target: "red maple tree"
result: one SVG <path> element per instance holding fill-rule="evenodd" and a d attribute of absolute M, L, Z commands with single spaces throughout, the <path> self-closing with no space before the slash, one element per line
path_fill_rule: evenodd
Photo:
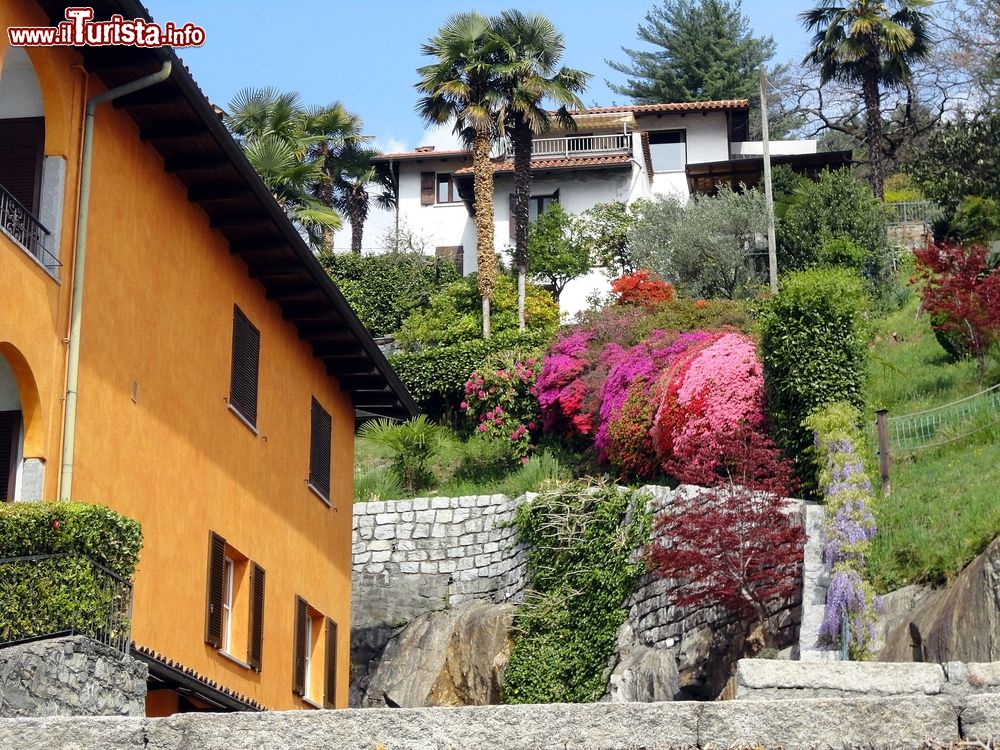
<path fill-rule="evenodd" d="M 943 243 L 930 245 L 914 252 L 917 264 L 914 282 L 923 282 L 922 295 L 925 310 L 942 321 L 935 328 L 954 332 L 960 337 L 964 349 L 977 359 L 981 383 L 986 376 L 986 355 L 991 346 L 1000 339 L 1000 267 L 990 268 L 987 249 L 976 244 L 970 247 Z"/>
<path fill-rule="evenodd" d="M 752 616 L 767 636 L 768 604 L 792 597 L 799 586 L 805 533 L 797 514 L 787 514 L 783 500 L 797 488 L 792 468 L 778 447 L 757 431 L 738 430 L 724 438 L 724 454 L 728 456 L 726 477 L 696 469 L 677 478 L 683 482 L 715 485 L 689 489 L 658 514 L 655 537 L 647 554 L 653 571 L 675 583 L 669 596 L 677 606 L 721 606 L 739 614 Z"/>

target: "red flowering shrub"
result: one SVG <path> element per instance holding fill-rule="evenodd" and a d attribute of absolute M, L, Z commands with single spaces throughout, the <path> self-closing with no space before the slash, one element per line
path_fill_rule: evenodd
<path fill-rule="evenodd" d="M 1000 268 L 990 268 L 987 251 L 983 246 L 964 247 L 946 244 L 932 245 L 914 252 L 917 262 L 917 271 L 914 282 L 923 281 L 922 294 L 924 307 L 938 323 L 934 327 L 943 333 L 956 337 L 960 343 L 960 349 L 977 358 L 981 380 L 985 376 L 986 354 L 990 347 L 1000 339 Z"/>
<path fill-rule="evenodd" d="M 653 438 L 662 468 L 674 477 L 690 476 L 700 485 L 712 485 L 733 471 L 732 458 L 727 452 L 729 436 L 738 431 L 746 431 L 763 451 L 774 447 L 765 433 L 763 374 L 755 343 L 745 335 L 733 332 L 723 332 L 703 340 L 679 357 L 661 378 L 658 389 L 659 403 L 653 426 Z"/>
<path fill-rule="evenodd" d="M 648 383 L 642 379 L 637 379 L 628 387 L 625 399 L 617 415 L 608 422 L 605 456 L 623 479 L 649 479 L 659 473 L 660 465 L 651 434 L 651 429 L 655 413 L 654 402 L 650 397 Z"/>
<path fill-rule="evenodd" d="M 537 435 L 539 420 L 538 402 L 534 394 L 539 364 L 535 358 L 529 358 L 523 361 L 514 361 L 499 367 L 478 369 L 472 373 L 465 385 L 465 399 L 459 406 L 468 416 L 477 432 L 506 444 L 512 459 L 524 459 L 533 447 L 533 436 Z"/>
<path fill-rule="evenodd" d="M 611 283 L 612 292 L 616 295 L 616 305 L 636 305 L 648 308 L 654 308 L 675 298 L 674 289 L 669 283 L 665 282 L 648 270 L 641 269 L 633 273 L 624 275 Z"/>
<path fill-rule="evenodd" d="M 638 344 L 623 352 L 616 362 L 611 366 L 600 393 L 600 425 L 595 437 L 598 459 L 603 462 L 609 461 L 619 469 L 623 478 L 633 476 L 632 470 L 618 464 L 611 456 L 611 426 L 620 415 L 629 393 L 634 389 L 646 392 L 662 371 L 691 346 L 711 335 L 700 331 L 680 334 L 655 330 L 650 335 Z M 633 411 L 630 415 L 629 428 L 643 431 L 630 439 L 624 430 L 618 428 L 616 435 L 628 441 L 652 442 L 645 440 L 652 425 L 652 411 L 648 419 L 641 425 L 631 422 L 639 415 Z M 614 449 L 615 456 L 630 455 L 634 449 L 630 446 L 618 442 Z M 655 469 L 634 476 L 648 478 L 654 473 Z M 636 457 L 624 459 L 631 465 Z M 641 460 L 637 465 L 645 466 L 645 461 Z M 652 401 L 647 394 L 646 401 Z"/>

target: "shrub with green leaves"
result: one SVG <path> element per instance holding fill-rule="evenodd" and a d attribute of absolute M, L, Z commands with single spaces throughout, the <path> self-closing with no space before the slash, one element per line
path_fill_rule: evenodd
<path fill-rule="evenodd" d="M 762 311 L 759 321 L 767 403 L 774 438 L 793 460 L 805 488 L 815 488 L 815 477 L 809 463 L 808 452 L 812 444 L 812 432 L 802 424 L 808 416 L 826 404 L 844 401 L 860 409 L 865 405 L 864 387 L 867 375 L 867 327 L 864 319 L 867 297 L 861 280 L 854 272 L 839 268 L 823 268 L 794 273 L 784 278 L 778 295 L 768 300 Z"/>
<path fill-rule="evenodd" d="M 432 346 L 443 346 L 482 338 L 482 302 L 477 285 L 477 278 L 474 274 L 448 284 L 431 298 L 427 306 L 415 311 L 404 323 L 397 334 L 396 341 L 409 350 Z M 499 276 L 496 280 L 491 301 L 491 332 L 495 335 L 501 332 L 518 330 L 516 285 L 509 276 Z M 558 306 L 547 291 L 529 283 L 526 287 L 525 316 L 527 330 L 552 332 L 558 324 L 559 318 Z"/>
<path fill-rule="evenodd" d="M 78 633 L 95 635 L 105 626 L 127 627 L 127 621 L 115 614 L 122 612 L 124 590 L 112 584 L 112 578 L 97 566 L 102 566 L 125 580 L 132 580 L 142 544 L 141 524 L 102 506 L 79 503 L 30 502 L 0 504 L 0 558 L 52 555 L 57 556 L 33 561 L 12 561 L 0 563 L 0 642 L 71 630 Z"/>
<path fill-rule="evenodd" d="M 847 254 L 851 267 L 858 269 L 874 291 L 880 295 L 887 289 L 891 274 L 892 249 L 887 240 L 887 212 L 883 203 L 876 198 L 867 184 L 860 181 L 848 170 L 824 171 L 816 181 L 803 180 L 784 200 L 784 214 L 777 228 L 778 257 L 779 269 L 782 273 L 812 267 L 836 256 L 828 251 L 825 259 L 820 256 L 824 245 L 832 240 L 846 240 L 862 250 L 860 268 L 852 253 Z"/>
<path fill-rule="evenodd" d="M 389 359 L 391 364 L 410 393 L 417 401 L 422 411 L 433 417 L 455 421 L 464 395 L 464 387 L 472 371 L 492 358 L 513 352 L 526 356 L 538 353 L 551 337 L 551 332 L 545 328 L 521 333 L 517 330 L 500 332 L 489 339 L 476 338 L 446 346 L 429 347 L 417 352 L 396 354 Z"/>
<path fill-rule="evenodd" d="M 444 285 L 458 279 L 460 275 L 449 260 L 415 253 L 397 252 L 368 256 L 351 253 L 323 254 L 319 260 L 364 324 L 375 337 L 396 332 L 413 311 L 427 305 L 431 297 Z"/>
<path fill-rule="evenodd" d="M 617 631 L 627 616 L 627 602 L 646 566 L 634 559 L 634 553 L 649 541 L 650 518 L 646 508 L 646 498 L 610 485 L 576 485 L 559 492 L 543 494 L 519 507 L 515 522 L 519 541 L 527 545 L 529 590 L 515 618 L 514 643 L 501 692 L 504 703 L 575 703 L 596 701 L 602 694 L 607 683 L 606 667 L 615 647 Z"/>

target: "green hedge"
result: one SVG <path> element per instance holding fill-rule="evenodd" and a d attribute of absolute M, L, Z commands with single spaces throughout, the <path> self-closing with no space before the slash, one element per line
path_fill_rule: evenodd
<path fill-rule="evenodd" d="M 319 260 L 364 324 L 375 337 L 397 332 L 411 312 L 427 305 L 431 297 L 445 285 L 459 278 L 459 274 L 450 260 L 411 253 L 388 253 L 370 256 L 361 256 L 353 253 L 323 254 Z"/>
<path fill-rule="evenodd" d="M 793 460 L 807 490 L 815 489 L 815 477 L 810 462 L 810 450 L 813 442 L 812 431 L 802 424 L 808 416 L 825 405 L 843 400 L 861 410 L 865 403 L 864 388 L 867 375 L 867 328 L 864 317 L 868 301 L 861 278 L 846 269 L 825 268 L 791 274 L 783 279 L 779 294 L 764 305 L 759 321 L 767 403 L 775 438 Z"/>
<path fill-rule="evenodd" d="M 124 631 L 128 624 L 124 616 L 127 591 L 97 565 L 102 566 L 128 581 L 133 577 L 142 541 L 140 524 L 105 507 L 79 503 L 32 502 L 0 504 L 0 559 L 40 555 L 60 555 L 49 559 L 0 563 L 0 641 L 16 640 L 68 630 L 93 635 L 107 626 Z"/>
<path fill-rule="evenodd" d="M 417 401 L 423 412 L 435 418 L 452 417 L 463 399 L 465 383 L 472 372 L 491 356 L 508 351 L 527 351 L 539 349 L 545 345 L 552 335 L 548 330 L 522 332 L 514 331 L 501 332 L 488 339 L 478 339 L 445 346 L 430 347 L 418 352 L 397 354 L 390 358 L 391 364 L 411 394 Z"/>

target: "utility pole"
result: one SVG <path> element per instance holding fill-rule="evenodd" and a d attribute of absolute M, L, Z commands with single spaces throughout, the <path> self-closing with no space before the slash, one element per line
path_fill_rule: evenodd
<path fill-rule="evenodd" d="M 765 198 L 767 217 L 769 272 L 770 289 L 773 296 L 778 293 L 778 276 L 776 250 L 775 223 L 772 188 L 768 122 L 768 110 L 766 88 L 766 74 L 765 67 L 762 63 L 759 68 L 759 81 L 762 135 L 763 161 L 763 169 L 765 188 Z"/>

